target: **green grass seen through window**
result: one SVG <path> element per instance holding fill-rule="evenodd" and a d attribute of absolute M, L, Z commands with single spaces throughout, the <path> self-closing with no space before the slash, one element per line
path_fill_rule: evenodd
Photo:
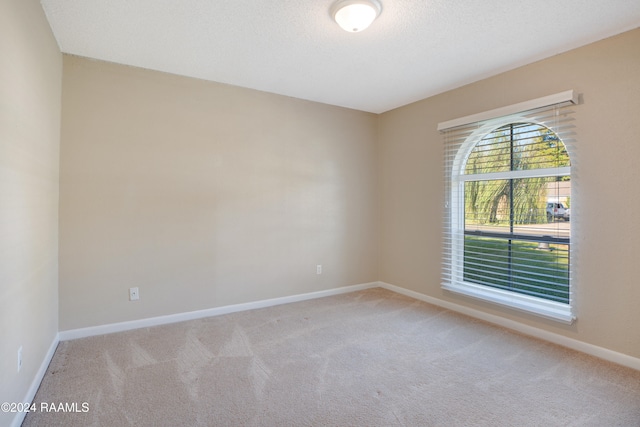
<path fill-rule="evenodd" d="M 537 243 L 504 239 L 488 238 L 472 236 L 465 236 L 464 273 L 465 281 L 534 296 L 563 303 L 569 303 L 569 245 L 549 245 L 549 248 L 540 248 Z"/>

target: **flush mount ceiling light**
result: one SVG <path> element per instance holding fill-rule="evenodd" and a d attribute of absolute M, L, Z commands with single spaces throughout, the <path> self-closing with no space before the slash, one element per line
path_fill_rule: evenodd
<path fill-rule="evenodd" d="M 330 11 L 331 15 L 341 28 L 349 32 L 358 32 L 367 28 L 381 13 L 382 7 L 378 0 L 339 0 L 333 4 Z"/>

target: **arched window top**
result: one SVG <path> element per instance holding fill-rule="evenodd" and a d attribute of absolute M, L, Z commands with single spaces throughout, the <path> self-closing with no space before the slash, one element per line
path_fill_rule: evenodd
<path fill-rule="evenodd" d="M 565 145 L 554 131 L 543 125 L 530 122 L 511 123 L 497 128 L 489 132 L 476 143 L 471 150 L 464 166 L 463 174 L 467 175 L 502 172 L 555 168 L 570 166 L 570 159 Z"/>

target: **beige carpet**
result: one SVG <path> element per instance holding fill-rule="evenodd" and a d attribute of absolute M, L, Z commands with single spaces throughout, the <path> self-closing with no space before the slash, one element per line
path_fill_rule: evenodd
<path fill-rule="evenodd" d="M 29 413 L 23 426 L 448 426 L 640 426 L 640 373 L 468 318 L 382 289 L 373 289 L 354 293 L 240 313 L 60 343 L 34 402 L 77 403 L 78 413 Z M 88 403 L 88 412 L 82 412 L 82 402 Z"/>

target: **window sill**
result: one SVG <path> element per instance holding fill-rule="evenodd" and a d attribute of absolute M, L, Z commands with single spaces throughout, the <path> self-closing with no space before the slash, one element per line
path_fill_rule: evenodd
<path fill-rule="evenodd" d="M 456 293 L 494 303 L 561 322 L 569 324 L 573 323 L 575 317 L 569 305 L 530 296 L 465 282 L 454 284 L 443 284 L 443 289 Z"/>

